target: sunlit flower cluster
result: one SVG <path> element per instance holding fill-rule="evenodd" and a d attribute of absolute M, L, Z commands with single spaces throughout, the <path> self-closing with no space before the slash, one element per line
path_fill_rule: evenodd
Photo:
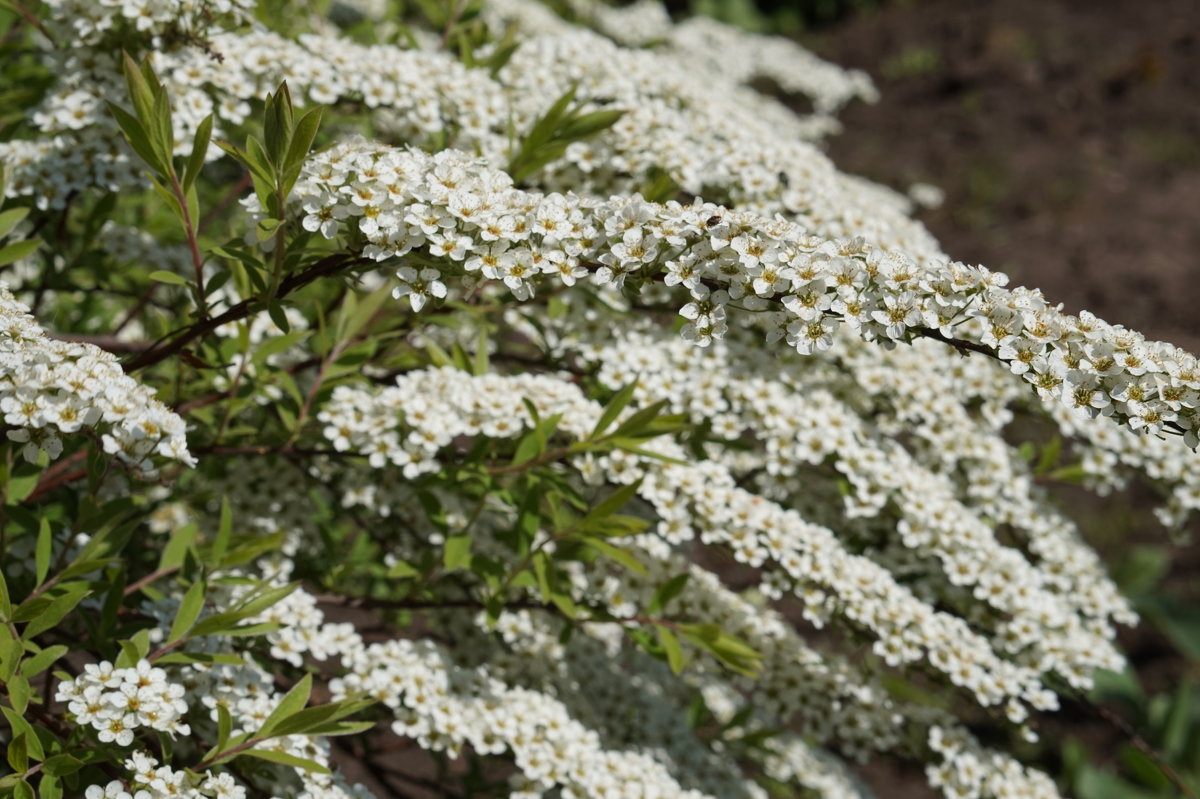
<path fill-rule="evenodd" d="M 1186 444 L 1196 447 L 1200 418 L 1200 362 L 1184 351 L 1082 313 L 1077 318 L 1049 305 L 1036 290 L 1004 288 L 1007 276 L 958 263 L 918 263 L 901 251 L 881 250 L 860 239 L 824 240 L 794 223 L 705 203 L 660 205 L 622 196 L 603 201 L 515 189 L 508 176 L 450 149 L 435 155 L 350 141 L 324 152 L 309 163 L 295 195 L 313 221 L 342 218 L 337 232 L 356 230 L 368 239 L 363 255 L 380 261 L 419 252 L 441 260 L 467 279 L 499 281 L 519 300 L 531 298 L 541 282 L 570 286 L 586 273 L 600 286 L 615 288 L 657 280 L 686 290 L 691 300 L 680 305 L 683 338 L 705 347 L 724 337 L 732 316 L 755 311 L 768 343 L 783 340 L 800 355 L 829 351 L 840 328 L 887 347 L 920 336 L 971 338 L 967 343 L 1003 362 L 1045 401 L 1062 403 L 1080 417 L 1108 416 L 1132 430 L 1159 434 L 1169 427 L 1183 433 Z"/>
<path fill-rule="evenodd" d="M 182 720 L 188 709 L 183 685 L 168 681 L 166 672 L 141 659 L 133 668 L 115 668 L 108 662 L 87 665 L 79 677 L 59 683 L 56 700 L 64 702 L 77 723 L 89 725 L 97 731 L 100 742 L 114 742 L 121 746 L 130 746 L 137 728 L 143 727 L 166 732 L 172 736 L 190 734 L 190 726 Z"/>
<path fill-rule="evenodd" d="M 34 463 L 43 451 L 53 460 L 62 453 L 64 435 L 93 434 L 100 438 L 104 451 L 134 465 L 143 466 L 150 455 L 194 464 L 187 448 L 183 420 L 152 396 L 154 392 L 123 373 L 115 356 L 92 345 L 48 338 L 23 305 L 15 300 L 5 285 L 0 285 L 0 407 L 9 440 L 23 444 L 23 457 Z"/>

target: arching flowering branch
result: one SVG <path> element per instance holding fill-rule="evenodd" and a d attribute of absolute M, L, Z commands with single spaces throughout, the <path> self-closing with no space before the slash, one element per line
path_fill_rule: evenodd
<path fill-rule="evenodd" d="M 1104 416 L 1130 429 L 1158 434 L 1169 428 L 1179 430 L 1190 448 L 1200 443 L 1200 362 L 1184 351 L 1082 313 L 1078 318 L 1049 305 L 1036 290 L 1006 289 L 1007 276 L 958 263 L 919 263 L 902 252 L 881 250 L 857 239 L 830 241 L 808 234 L 800 225 L 698 201 L 690 205 L 649 203 L 637 197 L 602 200 L 516 190 L 507 176 L 464 154 L 447 151 L 432 155 L 362 142 L 341 144 L 309 161 L 292 198 L 304 211 L 304 223 L 328 237 L 362 235 L 368 240 L 362 254 L 379 261 L 418 254 L 436 259 L 445 271 L 438 278 L 502 283 L 519 301 L 531 298 L 542 283 L 574 284 L 584 271 L 601 287 L 634 291 L 652 279 L 688 290 L 691 300 L 680 307 L 683 337 L 703 347 L 724 336 L 730 320 L 741 316 L 763 330 L 767 344 L 782 340 L 800 354 L 827 351 L 840 327 L 887 348 L 925 334 L 942 340 L 966 338 L 969 349 L 992 354 L 1033 387 L 1042 400 L 1060 403 L 1085 418 Z"/>

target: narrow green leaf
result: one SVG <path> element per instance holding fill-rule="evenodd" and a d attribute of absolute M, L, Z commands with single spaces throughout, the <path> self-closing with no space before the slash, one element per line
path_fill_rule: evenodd
<path fill-rule="evenodd" d="M 11 603 L 11 597 L 5 577 L 0 570 L 0 615 L 2 615 L 7 619 L 11 617 L 13 609 Z"/>
<path fill-rule="evenodd" d="M 595 438 L 601 435 L 616 419 L 632 400 L 636 385 L 636 381 L 623 387 L 612 397 L 606 405 L 590 437 Z"/>
<path fill-rule="evenodd" d="M 23 641 L 13 638 L 0 644 L 0 682 L 5 682 L 15 674 L 22 661 L 24 650 Z"/>
<path fill-rule="evenodd" d="M 153 111 L 155 96 L 154 89 L 137 63 L 131 58 L 127 52 L 122 52 L 123 62 L 122 66 L 127 85 L 129 95 L 138 121 L 144 126 L 148 127 L 153 117 Z"/>
<path fill-rule="evenodd" d="M 286 719 L 304 709 L 310 696 L 312 687 L 312 674 L 305 674 L 280 701 L 274 710 L 264 721 L 254 737 L 268 738 L 275 735 L 274 728 Z"/>
<path fill-rule="evenodd" d="M 680 594 L 691 576 L 687 573 L 682 573 L 672 578 L 660 586 L 654 595 L 647 609 L 648 613 L 655 613 L 661 610 L 673 599 Z"/>
<path fill-rule="evenodd" d="M 42 243 L 41 239 L 34 238 L 17 241 L 0 248 L 0 267 L 6 266 L 30 255 L 40 247 Z"/>
<path fill-rule="evenodd" d="M 450 536 L 445 541 L 443 562 L 446 570 L 451 571 L 467 567 L 470 562 L 471 539 L 469 535 Z"/>
<path fill-rule="evenodd" d="M 12 707 L 17 713 L 24 714 L 28 705 L 31 692 L 30 684 L 27 678 L 21 674 L 14 674 L 7 682 L 7 691 L 10 703 Z"/>
<path fill-rule="evenodd" d="M 232 718 L 230 713 L 224 702 L 217 702 L 216 707 L 218 718 L 218 734 L 215 746 L 216 751 L 223 751 L 226 747 L 232 731 Z"/>
<path fill-rule="evenodd" d="M 228 498 L 223 496 L 222 499 L 218 526 L 208 558 L 210 563 L 219 563 L 227 550 L 231 539 L 233 526 L 232 513 Z"/>
<path fill-rule="evenodd" d="M 148 275 L 149 279 L 158 282 L 174 285 L 185 286 L 189 285 L 188 280 L 182 276 L 176 273 L 164 270 L 157 270 L 152 272 Z"/>
<path fill-rule="evenodd" d="M 684 665 L 684 656 L 680 642 L 673 632 L 663 625 L 657 625 L 655 629 L 658 640 L 666 657 L 668 665 L 674 674 L 678 675 L 682 672 Z"/>
<path fill-rule="evenodd" d="M 421 575 L 421 573 L 416 567 L 406 561 L 398 561 L 388 569 L 386 576 L 390 578 L 409 578 Z"/>
<path fill-rule="evenodd" d="M 194 544 L 198 532 L 198 528 L 193 522 L 177 529 L 170 537 L 159 561 L 158 571 L 176 567 L 182 564 L 188 551 Z"/>
<path fill-rule="evenodd" d="M 213 115 L 209 114 L 197 127 L 193 140 L 192 151 L 185 166 L 182 182 L 182 186 L 185 191 L 191 188 L 203 167 L 211 139 L 213 123 Z"/>
<path fill-rule="evenodd" d="M 635 573 L 644 575 L 647 571 L 645 566 L 631 553 L 604 540 L 589 536 L 581 536 L 579 540 L 612 560 L 616 561 Z"/>
<path fill-rule="evenodd" d="M 7 236 L 15 227 L 22 220 L 28 215 L 30 209 L 26 208 L 13 208 L 0 213 L 0 238 Z"/>
<path fill-rule="evenodd" d="M 179 609 L 168 634 L 167 641 L 172 642 L 177 641 L 185 637 L 195 624 L 202 611 L 207 590 L 206 582 L 201 579 L 193 583 L 183 597 Z"/>
<path fill-rule="evenodd" d="M 273 750 L 251 749 L 240 752 L 237 756 L 246 756 L 266 760 L 272 762 L 290 766 L 312 772 L 323 774 L 331 773 L 329 769 L 314 761 Z"/>
<path fill-rule="evenodd" d="M 39 531 L 35 547 L 35 585 L 43 585 L 51 564 L 53 542 L 49 520 L 43 517 L 39 524 Z"/>
<path fill-rule="evenodd" d="M 48 774 L 57 777 L 66 776 L 80 770 L 86 764 L 82 761 L 68 753 L 60 753 L 47 758 L 44 762 L 43 770 Z"/>
<path fill-rule="evenodd" d="M 610 494 L 606 498 L 590 509 L 580 524 L 581 528 L 586 530 L 589 524 L 602 520 L 613 515 L 623 508 L 636 495 L 641 483 L 640 479 L 632 484 L 622 486 Z"/>
<path fill-rule="evenodd" d="M 283 172 L 290 177 L 293 172 L 297 174 L 313 144 L 322 120 L 323 108 L 318 107 L 310 109 L 302 115 L 295 125 L 293 134 L 283 162 Z M 290 192 L 291 186 L 284 185 L 285 194 Z"/>
<path fill-rule="evenodd" d="M 154 116 L 152 124 L 145 124 L 152 146 L 155 147 L 162 164 L 160 171 L 164 177 L 171 178 L 176 174 L 173 159 L 174 143 L 170 104 L 166 91 L 159 87 L 156 91 L 153 112 Z"/>
<path fill-rule="evenodd" d="M 283 305 L 277 301 L 273 301 L 267 305 L 268 315 L 278 328 L 285 333 L 290 332 L 290 324 L 285 314 Z"/>
<path fill-rule="evenodd" d="M 581 140 L 596 135 L 613 126 L 627 113 L 623 110 L 601 110 L 574 117 L 564 122 L 555 133 L 555 138 L 571 142 Z"/>
<path fill-rule="evenodd" d="M 48 668 L 68 651 L 68 647 L 64 645 L 56 645 L 47 648 L 28 658 L 20 665 L 20 673 L 27 678 L 33 678 Z"/>
<path fill-rule="evenodd" d="M 29 622 L 23 631 L 22 637 L 26 640 L 30 640 L 37 635 L 55 626 L 69 613 L 75 608 L 82 599 L 92 593 L 90 589 L 82 589 L 64 594 L 55 598 L 47 608 L 36 618 Z"/>

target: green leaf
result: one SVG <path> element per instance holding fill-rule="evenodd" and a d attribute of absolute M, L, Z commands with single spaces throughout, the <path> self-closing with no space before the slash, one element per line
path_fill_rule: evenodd
<path fill-rule="evenodd" d="M 260 614 L 296 590 L 300 583 L 292 583 L 284 586 L 268 589 L 254 594 L 235 609 L 215 614 L 200 620 L 192 629 L 190 635 L 194 637 L 224 632 L 233 627 L 243 620 Z"/>
<path fill-rule="evenodd" d="M 467 567 L 470 562 L 471 539 L 469 535 L 450 536 L 445 541 L 443 562 L 446 570 L 451 571 Z"/>
<path fill-rule="evenodd" d="M 33 678 L 48 668 L 68 651 L 68 647 L 64 645 L 56 645 L 47 648 L 28 658 L 21 664 L 20 671 L 25 678 Z"/>
<path fill-rule="evenodd" d="M 590 509 L 579 525 L 581 529 L 586 530 L 595 523 L 611 516 L 624 507 L 636 495 L 641 483 L 640 478 L 637 482 L 620 487 L 595 506 Z"/>
<path fill-rule="evenodd" d="M 56 777 L 60 777 L 69 775 L 83 768 L 84 762 L 75 757 L 70 754 L 64 753 L 60 753 L 47 758 L 44 762 L 43 769 L 46 773 Z"/>
<path fill-rule="evenodd" d="M 251 359 L 253 363 L 258 364 L 266 363 L 270 357 L 288 351 L 311 335 L 312 330 L 299 330 L 282 335 L 267 337 L 255 351 Z"/>
<path fill-rule="evenodd" d="M 189 550 L 193 545 L 199 529 L 193 522 L 176 529 L 171 536 L 163 550 L 158 566 L 157 571 L 161 571 L 180 566 L 183 562 Z"/>
<path fill-rule="evenodd" d="M 285 175 L 285 181 L 282 189 L 285 196 L 289 194 L 309 151 L 312 146 L 321 123 L 323 112 L 322 108 L 318 107 L 306 111 L 295 124 L 292 138 L 283 161 L 283 171 Z"/>
<path fill-rule="evenodd" d="M 156 660 L 156 665 L 179 664 L 192 664 L 196 663 L 211 664 L 244 665 L 245 661 L 240 655 L 229 653 L 185 653 L 176 651 L 164 655 Z"/>
<path fill-rule="evenodd" d="M 655 613 L 663 608 L 682 591 L 690 578 L 690 574 L 682 573 L 672 578 L 662 585 L 655 593 L 647 609 L 648 613 Z"/>
<path fill-rule="evenodd" d="M 268 315 L 278 328 L 286 334 L 290 331 L 290 324 L 286 316 L 282 303 L 275 301 L 271 301 L 267 306 Z"/>
<path fill-rule="evenodd" d="M 312 734 L 314 729 L 339 721 L 374 704 L 374 699 L 347 699 L 337 702 L 303 709 L 277 724 L 272 732 L 272 736 Z M 368 722 L 367 727 L 372 726 L 374 722 Z"/>
<path fill-rule="evenodd" d="M 207 588 L 205 580 L 197 580 L 190 587 L 184 596 L 167 638 L 167 642 L 175 642 L 185 637 L 195 624 L 203 609 Z"/>
<path fill-rule="evenodd" d="M 39 799 L 61 799 L 62 795 L 62 790 L 58 778 L 52 775 L 46 775 L 40 780 L 38 788 L 38 793 Z"/>
<path fill-rule="evenodd" d="M 406 561 L 398 561 L 390 567 L 385 575 L 390 578 L 409 578 L 418 576 L 422 573 L 416 567 Z"/>
<path fill-rule="evenodd" d="M 26 640 L 30 640 L 37 635 L 56 626 L 63 618 L 75 608 L 82 599 L 92 593 L 91 589 L 86 588 L 67 593 L 57 597 L 50 604 L 41 614 L 28 623 L 23 632 L 22 637 Z"/>
<path fill-rule="evenodd" d="M 182 187 L 186 191 L 191 188 L 203 167 L 211 138 L 213 123 L 213 116 L 211 112 L 197 127 L 193 140 L 192 151 L 185 166 L 182 182 Z"/>
<path fill-rule="evenodd" d="M 267 183 L 273 183 L 273 176 L 271 171 L 265 164 L 260 156 L 261 152 L 261 145 L 257 145 L 257 141 L 252 138 L 248 142 L 248 150 L 243 150 L 227 142 L 217 141 L 217 146 L 249 170 L 253 178 Z M 250 141 L 255 142 L 256 147 L 250 147 Z"/>
<path fill-rule="evenodd" d="M 284 158 L 291 139 L 294 121 L 293 105 L 286 81 L 280 84 L 275 93 L 267 95 L 264 114 L 264 136 L 265 152 L 268 162 L 278 170 L 284 165 Z"/>
<path fill-rule="evenodd" d="M 0 711 L 8 722 L 11 729 L 12 741 L 18 736 L 24 736 L 28 753 L 38 760 L 44 759 L 45 755 L 41 742 L 34 729 L 21 715 L 8 707 L 0 706 Z"/>
<path fill-rule="evenodd" d="M 590 438 L 597 438 L 611 425 L 632 400 L 636 386 L 636 381 L 620 389 L 608 402 L 602 412 L 601 416 L 591 434 Z"/>
<path fill-rule="evenodd" d="M 157 282 L 181 286 L 185 286 L 189 285 L 189 281 L 182 276 L 176 273 L 164 270 L 155 270 L 148 275 L 149 279 Z"/>
<path fill-rule="evenodd" d="M 223 496 L 221 503 L 218 526 L 208 558 L 211 563 L 219 563 L 227 550 L 232 536 L 232 511 L 227 497 Z"/>
<path fill-rule="evenodd" d="M 1170 708 L 1163 726 L 1161 737 L 1163 751 L 1169 759 L 1178 759 L 1182 753 L 1187 740 L 1193 710 L 1192 693 L 1192 687 L 1190 683 L 1185 681 L 1180 684 L 1172 698 Z"/>
<path fill-rule="evenodd" d="M 41 239 L 26 239 L 6 245 L 8 246 L 0 248 L 0 267 L 6 266 L 30 255 L 40 247 L 42 243 Z"/>
<path fill-rule="evenodd" d="M 578 141 L 595 135 L 615 125 L 627 112 L 623 110 L 601 110 L 574 117 L 562 124 L 556 132 L 556 138 L 572 141 Z"/>
<path fill-rule="evenodd" d="M 53 541 L 51 533 L 50 523 L 48 519 L 43 517 L 39 525 L 39 531 L 35 548 L 35 585 L 42 585 L 46 579 L 51 563 Z"/>
<path fill-rule="evenodd" d="M 0 615 L 2 615 L 7 619 L 11 617 L 13 610 L 11 603 L 11 596 L 7 584 L 2 571 L 0 571 Z"/>
<path fill-rule="evenodd" d="M 226 705 L 222 702 L 217 702 L 216 707 L 218 718 L 218 733 L 217 740 L 214 746 L 215 750 L 219 752 L 224 750 L 230 737 L 232 729 L 232 717 Z"/>
<path fill-rule="evenodd" d="M 13 208 L 0 213 L 0 238 L 7 236 L 15 227 L 22 220 L 28 215 L 30 209 L 26 208 Z M 0 193 L 0 197 L 4 196 Z"/>
<path fill-rule="evenodd" d="M 257 758 L 280 764 L 286 765 L 312 772 L 323 774 L 331 773 L 329 769 L 312 760 L 302 758 L 273 750 L 251 749 L 240 752 L 237 756 L 245 756 Z"/>
<path fill-rule="evenodd" d="M 1041 475 L 1049 473 L 1058 463 L 1062 445 L 1062 441 L 1060 436 L 1055 435 L 1047 445 L 1043 448 L 1038 463 L 1034 469 L 1035 475 Z"/>
<path fill-rule="evenodd" d="M 17 713 L 24 714 L 28 705 L 31 692 L 30 684 L 27 678 L 20 674 L 15 674 L 7 681 L 7 691 L 10 703 L 12 707 Z"/>
<path fill-rule="evenodd" d="M 655 629 L 657 637 L 671 670 L 675 675 L 679 675 L 682 671 L 685 663 L 684 656 L 680 642 L 673 632 L 663 625 L 657 625 Z"/>
<path fill-rule="evenodd" d="M 0 644 L 0 682 L 5 682 L 15 674 L 22 661 L 24 650 L 23 642 L 16 638 L 12 638 Z M 6 634 L 11 635 L 4 627 Z"/>
<path fill-rule="evenodd" d="M 268 738 L 275 735 L 274 728 L 280 725 L 280 723 L 304 709 L 311 694 L 312 686 L 312 674 L 305 674 L 280 701 L 280 702 L 268 717 L 263 722 L 255 736 L 261 738 Z"/>
<path fill-rule="evenodd" d="M 647 573 L 646 567 L 629 551 L 616 546 L 602 539 L 589 536 L 580 536 L 578 540 L 600 553 L 624 566 L 635 573 L 643 575 Z"/>

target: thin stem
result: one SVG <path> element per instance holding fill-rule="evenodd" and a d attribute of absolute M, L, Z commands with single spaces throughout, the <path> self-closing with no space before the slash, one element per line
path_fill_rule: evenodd
<path fill-rule="evenodd" d="M 9 6 L 29 24 L 37 30 L 57 49 L 59 45 L 54 37 L 44 25 L 34 14 L 24 7 L 20 0 L 10 0 Z"/>
<path fill-rule="evenodd" d="M 256 297 L 236 304 L 217 316 L 203 319 L 185 328 L 181 328 L 164 338 L 164 343 L 155 346 L 124 364 L 124 370 L 128 373 L 156 364 L 178 353 L 193 341 L 215 330 L 225 324 L 243 319 L 261 309 L 261 301 Z M 340 253 L 322 259 L 307 269 L 282 281 L 279 290 L 279 296 L 284 296 L 315 281 L 321 277 L 332 274 L 345 267 L 366 262 L 357 255 Z"/>
<path fill-rule="evenodd" d="M 152 583 L 179 570 L 180 566 L 176 565 L 161 569 L 144 576 L 133 583 L 128 585 L 124 590 L 123 595 L 127 597 L 135 593 L 143 587 Z"/>
<path fill-rule="evenodd" d="M 203 259 L 199 251 L 198 236 L 192 221 L 186 196 L 177 177 L 172 169 L 170 174 L 171 186 L 174 195 L 180 205 L 183 223 L 193 263 L 195 286 L 195 294 L 199 316 L 202 320 L 207 317 L 208 313 L 203 281 Z"/>

